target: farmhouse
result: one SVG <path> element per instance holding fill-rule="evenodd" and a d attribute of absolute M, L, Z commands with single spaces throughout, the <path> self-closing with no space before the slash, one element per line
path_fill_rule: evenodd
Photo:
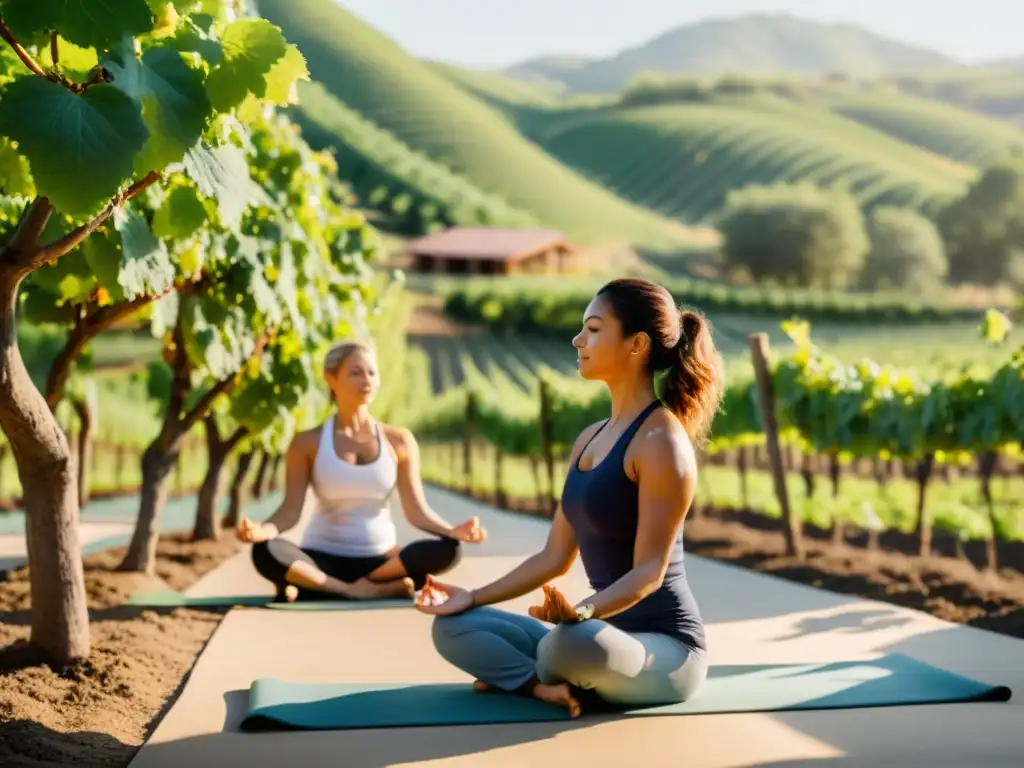
<path fill-rule="evenodd" d="M 512 229 L 477 227 L 457 227 L 410 241 L 404 249 L 411 260 L 410 269 L 419 272 L 458 274 L 486 274 L 503 275 L 537 273 L 560 273 L 572 270 L 576 248 L 558 231 L 538 229 Z"/>

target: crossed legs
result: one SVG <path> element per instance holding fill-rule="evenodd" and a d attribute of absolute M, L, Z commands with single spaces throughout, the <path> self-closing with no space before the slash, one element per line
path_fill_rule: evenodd
<path fill-rule="evenodd" d="M 699 689 L 707 675 L 706 655 L 668 636 L 652 633 L 628 633 L 599 620 L 550 627 L 534 618 L 483 606 L 458 615 L 435 617 L 432 630 L 435 647 L 445 660 L 479 680 L 478 689 L 492 687 L 506 692 L 527 693 L 564 705 L 578 712 L 581 699 L 586 707 L 604 705 L 653 705 L 680 702 L 689 698 Z"/>
<path fill-rule="evenodd" d="M 252 559 L 256 570 L 277 587 L 279 597 L 283 597 L 289 587 L 297 591 L 297 600 L 311 600 L 339 597 L 357 599 L 393 596 L 412 596 L 414 590 L 422 588 L 428 574 L 438 575 L 452 569 L 461 560 L 461 544 L 450 538 L 426 539 L 413 542 L 395 552 L 373 557 L 343 557 L 313 550 L 304 550 L 288 540 L 279 537 L 252 545 Z"/>

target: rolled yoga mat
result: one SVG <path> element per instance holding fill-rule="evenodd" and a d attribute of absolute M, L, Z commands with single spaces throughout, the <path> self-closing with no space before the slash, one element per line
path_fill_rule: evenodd
<path fill-rule="evenodd" d="M 1009 687 L 989 685 L 895 653 L 875 660 L 808 664 L 729 666 L 712 666 L 703 689 L 690 701 L 679 704 L 617 709 L 612 713 L 624 716 L 652 716 L 854 708 L 984 701 L 1007 701 L 1011 695 Z M 566 710 L 537 700 L 499 693 L 475 693 L 469 684 L 349 684 L 299 683 L 269 678 L 255 680 L 250 689 L 249 710 L 240 727 L 248 731 L 307 729 L 322 730 L 506 723 L 570 719 Z"/>
<path fill-rule="evenodd" d="M 156 590 L 134 594 L 125 604 L 143 607 L 192 607 L 215 606 L 249 606 L 280 610 L 305 611 L 354 610 L 366 610 L 384 608 L 413 607 L 412 599 L 352 600 L 325 600 L 288 602 L 274 602 L 272 597 L 264 595 L 241 595 L 189 596 L 175 590 Z"/>

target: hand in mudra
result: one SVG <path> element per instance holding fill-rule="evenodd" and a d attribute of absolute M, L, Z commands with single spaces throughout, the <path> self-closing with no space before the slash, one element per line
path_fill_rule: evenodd
<path fill-rule="evenodd" d="M 461 542 L 476 543 L 482 542 L 486 537 L 486 530 L 480 526 L 479 518 L 474 516 L 460 524 L 452 529 L 452 536 Z"/>
<path fill-rule="evenodd" d="M 531 606 L 528 610 L 529 615 L 539 620 L 554 624 L 574 622 L 578 622 L 578 617 L 573 606 L 557 588 L 547 585 L 543 585 L 545 600 L 542 606 Z"/>
<path fill-rule="evenodd" d="M 432 576 L 428 575 L 424 586 L 416 597 L 415 604 L 416 609 L 424 613 L 432 615 L 452 615 L 464 612 L 472 607 L 472 596 L 469 591 L 456 586 L 439 582 Z"/>
<path fill-rule="evenodd" d="M 255 522 L 243 516 L 239 521 L 236 527 L 236 535 L 239 540 L 248 543 L 257 543 L 265 541 L 270 537 L 264 524 Z"/>

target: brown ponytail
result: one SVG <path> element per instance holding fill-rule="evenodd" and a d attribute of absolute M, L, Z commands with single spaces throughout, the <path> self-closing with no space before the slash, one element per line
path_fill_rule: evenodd
<path fill-rule="evenodd" d="M 678 417 L 695 445 L 701 444 L 706 438 L 721 401 L 724 372 L 723 360 L 714 343 L 708 323 L 700 313 L 690 310 L 679 311 L 669 291 L 663 287 L 645 279 L 625 278 L 610 281 L 597 292 L 608 303 L 619 321 L 625 337 L 646 332 L 652 343 L 648 364 L 651 374 L 666 370 L 661 400 Z"/>
<path fill-rule="evenodd" d="M 671 363 L 664 379 L 662 399 L 666 406 L 675 413 L 683 424 L 693 442 L 699 445 L 705 440 L 721 402 L 724 367 L 721 355 L 715 346 L 706 320 L 698 312 L 686 310 L 680 313 L 680 333 L 678 342 L 671 351 Z"/>

